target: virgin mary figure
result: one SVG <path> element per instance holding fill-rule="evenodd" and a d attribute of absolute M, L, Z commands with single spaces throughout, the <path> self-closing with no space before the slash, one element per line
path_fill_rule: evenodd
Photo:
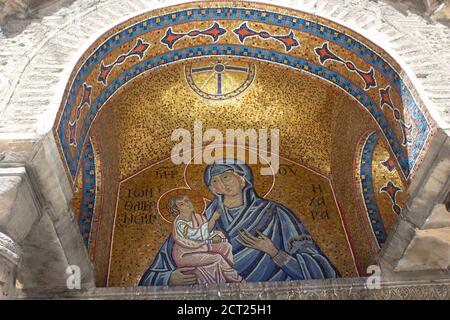
<path fill-rule="evenodd" d="M 205 213 L 208 220 L 217 212 L 220 216 L 215 225 L 215 229 L 224 233 L 232 246 L 234 268 L 246 282 L 256 282 L 319 279 L 334 278 L 340 277 L 339 273 L 313 240 L 298 217 L 288 208 L 276 202 L 259 197 L 254 188 L 253 179 L 253 174 L 249 166 L 236 160 L 227 159 L 210 165 L 204 171 L 204 181 L 214 198 L 207 208 Z M 194 268 L 184 267 L 178 269 L 171 254 L 174 241 L 171 234 L 163 245 L 152 263 L 139 282 L 139 286 L 185 285 L 189 285 L 197 283 L 194 273 Z"/>

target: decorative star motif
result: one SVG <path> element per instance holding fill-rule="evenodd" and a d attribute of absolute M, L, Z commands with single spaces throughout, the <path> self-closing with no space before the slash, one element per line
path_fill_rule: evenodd
<path fill-rule="evenodd" d="M 177 33 L 172 30 L 173 29 L 169 27 L 164 37 L 160 41 L 165 44 L 171 51 L 176 42 L 185 37 L 189 37 L 194 38 L 202 35 L 211 37 L 215 43 L 221 36 L 227 32 L 226 30 L 221 27 L 217 21 L 210 28 L 203 30 L 192 30 L 186 33 Z"/>
<path fill-rule="evenodd" d="M 109 75 L 115 67 L 122 64 L 127 60 L 132 57 L 138 57 L 141 61 L 144 57 L 145 53 L 150 46 L 148 43 L 144 43 L 142 39 L 138 39 L 134 48 L 129 51 L 128 53 L 120 55 L 114 62 L 106 66 L 103 61 L 102 61 L 98 78 L 98 81 L 102 83 L 105 87 L 107 84 Z"/>
<path fill-rule="evenodd" d="M 383 192 L 387 193 L 389 196 L 393 204 L 392 203 L 392 208 L 395 213 L 399 215 L 401 214 L 402 210 L 398 204 L 397 203 L 396 196 L 399 191 L 402 191 L 402 189 L 397 186 L 391 181 L 389 181 L 386 186 L 382 187 L 381 190 Z"/>
<path fill-rule="evenodd" d="M 266 31 L 257 31 L 250 29 L 245 21 L 238 28 L 232 31 L 238 36 L 240 42 L 244 44 L 245 38 L 252 37 L 256 36 L 266 40 L 271 38 L 279 41 L 283 43 L 287 52 L 288 52 L 293 48 L 299 46 L 299 43 L 295 37 L 294 33 L 292 29 L 288 35 L 272 35 Z"/>
<path fill-rule="evenodd" d="M 392 112 L 395 120 L 401 125 L 402 129 L 403 140 L 402 144 L 405 145 L 412 143 L 412 139 L 411 135 L 412 129 L 412 125 L 405 122 L 403 118 L 399 109 L 395 107 L 391 99 L 390 93 L 391 87 L 387 86 L 386 88 L 380 90 L 380 105 L 382 109 L 386 105 Z"/>
<path fill-rule="evenodd" d="M 368 90 L 373 87 L 377 87 L 377 82 L 375 78 L 375 70 L 371 67 L 369 71 L 365 72 L 357 68 L 354 63 L 350 61 L 346 61 L 340 57 L 330 50 L 327 42 L 322 45 L 322 47 L 315 48 L 315 51 L 319 58 L 320 63 L 323 65 L 330 60 L 338 62 L 344 65 L 348 70 L 352 72 L 356 72 L 363 81 L 364 81 L 365 85 L 364 90 Z"/>
<path fill-rule="evenodd" d="M 75 118 L 73 121 L 69 121 L 68 125 L 69 131 L 69 143 L 72 147 L 76 147 L 77 145 L 77 139 L 76 135 L 77 129 L 77 125 L 80 119 L 83 108 L 86 106 L 90 108 L 91 104 L 92 85 L 91 87 L 87 83 L 83 83 L 83 90 L 82 99 L 80 103 L 77 107 L 75 113 Z"/>
<path fill-rule="evenodd" d="M 382 162 L 382 164 L 390 173 L 394 171 L 395 169 L 395 159 L 391 157 L 388 158 L 388 159 Z"/>

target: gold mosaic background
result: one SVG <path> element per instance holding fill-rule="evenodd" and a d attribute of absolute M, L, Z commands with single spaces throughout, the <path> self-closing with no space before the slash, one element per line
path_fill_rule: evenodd
<path fill-rule="evenodd" d="M 364 275 L 367 267 L 375 262 L 375 253 L 367 232 L 367 219 L 361 209 L 361 196 L 355 185 L 355 173 L 358 151 L 357 144 L 368 130 L 378 130 L 369 114 L 349 96 L 330 84 L 308 74 L 268 63 L 228 57 L 193 59 L 152 70 L 123 87 L 103 107 L 90 130 L 101 164 L 101 191 L 97 193 L 101 200 L 96 207 L 95 237 L 90 252 L 95 265 L 97 286 L 136 285 L 139 278 L 170 231 L 170 226 L 156 215 L 151 225 L 122 223 L 127 212 L 125 204 L 129 190 L 153 190 L 150 203 L 167 188 L 186 186 L 181 178 L 183 167 L 170 168 L 176 172 L 176 178 L 158 182 L 156 171 L 163 169 L 151 166 L 167 157 L 175 143 L 170 141 L 171 132 L 178 127 L 192 130 L 194 120 L 202 120 L 204 128 L 217 128 L 223 130 L 230 128 L 278 128 L 281 132 L 281 155 L 309 168 L 302 167 L 284 159 L 285 164 L 294 165 L 297 175 L 277 177 L 275 187 L 267 197 L 290 207 L 297 213 L 321 248 L 344 276 Z M 256 63 L 256 79 L 247 91 L 235 98 L 225 101 L 209 101 L 201 98 L 191 90 L 185 80 L 184 69 L 187 64 L 208 64 L 220 61 L 241 64 Z M 390 228 L 395 220 L 387 194 L 378 192 L 389 179 L 406 189 L 406 184 L 396 171 L 390 175 L 380 163 L 388 158 L 389 152 L 382 137 L 375 151 L 374 162 L 375 190 L 379 207 L 383 214 L 383 222 Z M 313 221 L 306 205 L 313 183 L 326 187 L 326 201 L 330 219 L 323 221 Z M 308 34 L 295 31 L 295 36 L 301 45 L 290 50 L 290 54 L 318 63 L 314 48 L 321 46 L 325 41 Z M 163 29 L 141 36 L 142 40 L 150 44 L 146 58 L 167 52 L 167 47 L 159 42 L 167 30 Z M 368 72 L 369 66 L 356 54 L 331 43 L 329 47 L 336 54 L 355 64 L 357 68 Z M 284 45 L 273 39 L 265 40 L 256 37 L 245 39 L 245 45 L 284 51 Z M 355 84 L 362 86 L 361 78 L 342 64 L 330 61 L 325 66 L 340 73 Z M 183 38 L 174 45 L 175 49 L 212 43 L 210 37 Z M 174 26 L 173 32 L 185 32 L 195 29 L 203 30 L 212 26 L 211 20 Z M 378 86 L 366 92 L 376 104 L 380 103 L 379 88 L 384 88 L 390 83 L 376 71 L 375 75 Z M 111 63 L 121 54 L 129 51 L 136 43 L 132 41 L 113 50 L 103 60 L 105 65 Z M 287 34 L 286 28 L 248 22 L 250 29 L 267 31 L 271 34 Z M 99 67 L 95 67 L 85 81 L 93 87 L 92 97 L 98 96 L 103 88 L 97 82 Z M 144 18 L 139 16 L 107 32 L 88 52 L 92 52 L 107 37 Z M 140 62 L 134 57 L 115 67 L 108 79 L 113 79 L 131 66 Z M 367 44 L 363 37 L 334 23 L 315 17 L 316 21 L 347 32 L 357 39 Z M 239 6 L 274 10 L 293 15 L 293 11 L 264 5 L 239 2 Z M 221 27 L 232 30 L 240 25 L 243 21 L 219 20 Z M 374 45 L 369 45 L 395 68 L 401 70 L 394 60 Z M 218 41 L 224 44 L 237 42 L 236 35 L 229 31 Z M 402 98 L 392 89 L 391 96 L 394 105 L 402 110 Z M 399 205 L 403 207 L 407 197 L 406 191 L 398 194 Z M 207 6 L 227 6 L 236 2 L 210 2 Z M 386 118 L 392 124 L 396 124 L 391 111 L 384 111 Z M 74 211 L 80 200 L 79 189 L 75 188 Z M 175 9 L 167 8 L 152 12 L 152 17 Z M 190 3 L 176 8 L 199 7 L 207 4 Z M 396 135 L 401 142 L 400 126 L 392 125 Z M 310 18 L 306 13 L 294 12 L 300 18 Z M 79 92 L 75 105 L 82 100 Z M 88 111 L 86 107 L 82 113 L 82 120 Z M 262 181 L 258 188 L 266 189 Z"/>
<path fill-rule="evenodd" d="M 349 97 L 340 93 L 339 89 L 312 76 L 283 67 L 256 61 L 257 75 L 255 81 L 246 92 L 231 100 L 216 102 L 205 100 L 192 91 L 184 80 L 184 63 L 174 64 L 149 73 L 126 86 L 104 106 L 90 133 L 101 146 L 103 195 L 102 207 L 97 209 L 95 214 L 101 216 L 94 260 L 98 285 L 136 285 L 140 276 L 170 232 L 170 226 L 160 218 L 138 218 L 143 219 L 156 219 L 153 224 L 124 224 L 125 205 L 129 189 L 138 190 L 154 188 L 160 193 L 169 188 L 185 186 L 182 176 L 182 167 L 173 168 L 177 173 L 177 179 L 159 184 L 154 169 L 144 169 L 168 157 L 175 143 L 170 140 L 171 132 L 177 128 L 186 128 L 192 132 L 194 120 L 202 120 L 204 129 L 217 128 L 223 131 L 228 128 L 280 128 L 280 151 L 283 156 L 312 169 L 307 169 L 287 161 L 296 169 L 297 175 L 276 178 L 275 187 L 267 197 L 290 207 L 297 213 L 321 248 L 344 276 L 357 276 L 364 268 L 373 263 L 373 255 L 356 208 L 358 203 L 351 189 L 353 178 L 354 146 L 368 127 L 374 127 L 369 115 Z M 311 194 L 312 185 L 319 183 L 326 189 L 326 202 L 330 220 L 313 219 L 306 204 Z M 353 247 L 354 263 L 343 227 L 344 223 Z M 118 183 L 143 170 L 140 174 L 123 182 L 120 187 Z M 330 183 L 335 190 L 337 201 L 333 198 Z M 260 189 L 268 190 L 265 182 Z M 115 220 L 115 232 L 111 237 Z M 158 198 L 154 194 L 151 202 Z M 170 167 L 167 163 L 161 164 L 166 167 Z M 321 174 L 313 173 L 312 168 Z"/>
<path fill-rule="evenodd" d="M 165 221 L 162 217 L 168 218 L 163 212 L 160 216 L 157 207 L 157 201 L 164 193 L 176 188 L 185 187 L 184 178 L 184 165 L 176 166 L 168 159 L 149 168 L 135 176 L 121 183 L 113 238 L 112 255 L 108 282 L 109 286 L 135 286 L 144 272 L 153 261 L 157 252 L 172 230 L 171 224 Z M 355 275 L 355 267 L 342 226 L 339 212 L 328 180 L 314 172 L 285 159 L 281 163 L 281 170 L 275 178 L 275 185 L 266 198 L 278 200 L 295 212 L 321 248 L 337 268 L 342 272 L 343 276 L 350 276 Z M 206 165 L 190 165 L 190 177 L 195 179 L 188 179 L 189 185 L 193 186 L 194 191 L 200 192 L 203 184 L 202 177 Z M 265 195 L 272 185 L 272 176 L 264 176 L 256 179 L 255 187 L 259 194 Z M 317 197 L 319 188 L 323 191 L 324 205 L 317 206 L 317 202 L 312 201 Z M 196 212 L 201 213 L 204 207 L 203 203 L 196 201 Z M 259 172 L 259 166 L 251 166 L 255 175 Z M 181 190 L 182 193 L 190 195 L 191 199 L 196 200 L 188 191 Z M 320 216 L 326 210 L 328 219 Z"/>

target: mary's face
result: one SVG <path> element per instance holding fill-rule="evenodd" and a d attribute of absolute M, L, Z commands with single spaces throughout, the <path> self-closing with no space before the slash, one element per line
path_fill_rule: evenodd
<path fill-rule="evenodd" d="M 211 187 L 212 191 L 218 194 L 229 196 L 235 196 L 242 192 L 243 188 L 245 187 L 245 183 L 244 179 L 232 171 L 227 171 L 223 173 L 215 176 L 211 179 Z"/>

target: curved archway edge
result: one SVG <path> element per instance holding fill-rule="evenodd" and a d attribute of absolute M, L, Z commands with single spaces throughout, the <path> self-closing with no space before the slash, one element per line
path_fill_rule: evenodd
<path fill-rule="evenodd" d="M 202 56 L 227 55 L 254 58 L 284 65 L 301 70 L 322 78 L 338 86 L 349 94 L 368 110 L 388 141 L 405 178 L 409 178 L 422 154 L 434 126 L 433 120 L 422 109 L 419 97 L 413 95 L 400 74 L 404 73 L 398 65 L 394 68 L 395 61 L 386 55 L 381 48 L 372 49 L 375 45 L 368 41 L 364 43 L 358 34 L 351 35 L 345 27 L 328 26 L 326 20 L 314 21 L 313 17 L 301 12 L 296 15 L 286 14 L 276 7 L 253 3 L 237 6 L 224 2 L 219 2 L 208 8 L 195 7 L 194 3 L 188 3 L 186 8 L 168 8 L 163 14 L 150 12 L 139 16 L 117 27 L 118 31 L 107 33 L 97 41 L 85 55 L 87 58 L 80 60 L 72 76 L 72 84 L 66 89 L 67 94 L 55 130 L 55 134 L 60 146 L 71 180 L 75 177 L 83 148 L 76 148 L 83 145 L 90 127 L 97 113 L 108 99 L 127 82 L 148 71 L 166 64 Z M 164 46 L 164 41 L 175 26 L 204 21 L 222 21 L 256 22 L 265 25 L 315 36 L 323 41 L 323 48 L 316 48 L 317 61 L 308 61 L 299 57 L 299 51 L 292 55 L 291 48 L 281 53 L 278 46 L 268 40 L 263 46 L 257 48 L 245 45 L 245 36 L 242 40 L 235 30 L 223 30 L 236 33 L 235 43 L 220 43 L 220 36 L 201 46 L 184 48 L 176 50 L 173 46 L 178 39 Z M 141 54 L 139 63 L 127 64 L 126 52 L 111 54 L 117 48 L 127 43 L 136 42 L 137 47 L 141 37 L 158 30 L 167 30 L 165 38 L 161 37 L 160 43 L 155 43 L 157 55 L 145 55 L 148 47 Z M 117 61 L 107 67 L 113 68 L 122 64 L 130 66 L 106 86 L 110 69 L 103 80 L 89 83 L 85 81 L 92 72 L 104 71 L 104 61 L 108 60 Z M 331 43 L 340 48 L 345 48 L 350 56 L 357 55 L 366 65 L 358 69 L 347 57 L 336 56 L 329 48 Z M 92 105 L 89 115 L 82 122 L 81 129 L 74 122 L 74 109 L 82 108 L 84 104 Z M 367 86 L 363 89 L 342 76 L 347 72 L 357 72 Z M 403 106 L 395 106 L 391 99 L 391 86 L 399 96 Z M 345 68 L 324 68 L 328 60 L 341 62 Z M 91 95 L 92 87 L 103 85 L 101 93 L 93 99 Z M 384 77 L 389 84 L 383 88 L 379 87 L 375 79 L 380 76 Z M 397 137 L 392 127 L 400 124 L 404 137 Z M 389 123 L 383 113 L 394 112 L 396 121 Z M 372 95 L 372 100 L 365 92 L 375 86 L 378 92 Z M 413 123 L 406 123 L 402 111 L 411 119 Z M 368 80 L 369 74 L 369 67 L 373 78 Z M 369 80 L 375 81 L 367 87 Z M 124 59 L 119 64 L 116 59 Z M 374 96 L 380 97 L 376 103 Z M 259 36 L 256 32 L 250 36 Z M 87 94 L 84 100 L 80 96 Z M 412 133 L 413 125 L 416 130 Z"/>

